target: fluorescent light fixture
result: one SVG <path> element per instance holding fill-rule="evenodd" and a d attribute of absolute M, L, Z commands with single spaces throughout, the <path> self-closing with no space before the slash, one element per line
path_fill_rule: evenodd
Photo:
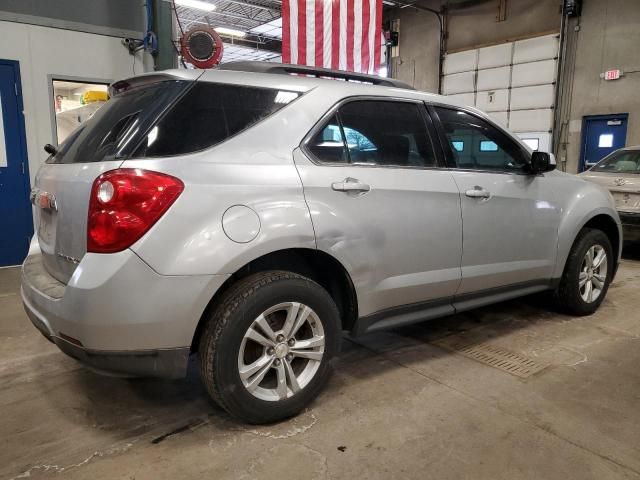
<path fill-rule="evenodd" d="M 175 0 L 175 4 L 178 5 L 190 8 L 195 9 L 206 11 L 213 11 L 216 7 L 215 5 L 204 1 L 196 0 Z"/>
<path fill-rule="evenodd" d="M 246 36 L 246 32 L 234 29 L 223 27 L 218 27 L 214 30 L 220 34 L 221 34 L 239 37 L 244 37 Z"/>

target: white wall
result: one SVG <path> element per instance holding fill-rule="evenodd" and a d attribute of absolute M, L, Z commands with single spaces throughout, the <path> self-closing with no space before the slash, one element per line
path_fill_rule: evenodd
<path fill-rule="evenodd" d="M 134 73 L 132 68 L 133 60 L 119 38 L 17 23 L 0 21 L 0 59 L 19 61 L 22 87 L 29 167 L 32 182 L 38 167 L 48 157 L 42 148 L 45 143 L 54 143 L 51 113 L 53 100 L 50 96 L 49 75 L 64 77 L 76 77 L 110 82 L 130 76 Z M 141 53 L 136 54 L 135 73 L 152 70 L 151 56 Z"/>

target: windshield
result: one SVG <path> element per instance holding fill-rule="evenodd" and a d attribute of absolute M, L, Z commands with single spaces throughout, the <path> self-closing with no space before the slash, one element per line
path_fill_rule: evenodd
<path fill-rule="evenodd" d="M 619 150 L 606 157 L 592 168 L 591 171 L 598 172 L 623 173 L 640 174 L 640 150 Z"/>

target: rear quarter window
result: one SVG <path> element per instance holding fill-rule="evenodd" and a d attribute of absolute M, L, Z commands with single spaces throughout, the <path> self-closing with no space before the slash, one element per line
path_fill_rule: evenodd
<path fill-rule="evenodd" d="M 135 152 L 134 157 L 153 157 L 170 156 L 191 153 L 213 146 L 248 128 L 279 110 L 298 97 L 300 93 L 266 88 L 204 82 L 197 82 L 151 130 Z"/>

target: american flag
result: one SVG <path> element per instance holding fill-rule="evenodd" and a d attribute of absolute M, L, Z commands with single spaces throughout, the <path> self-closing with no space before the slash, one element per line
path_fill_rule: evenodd
<path fill-rule="evenodd" d="M 297 64 L 366 73 L 378 73 L 381 61 L 381 47 L 383 40 L 381 31 L 382 17 L 382 0 L 283 0 L 282 9 L 283 43 L 282 42 L 283 63 Z"/>

